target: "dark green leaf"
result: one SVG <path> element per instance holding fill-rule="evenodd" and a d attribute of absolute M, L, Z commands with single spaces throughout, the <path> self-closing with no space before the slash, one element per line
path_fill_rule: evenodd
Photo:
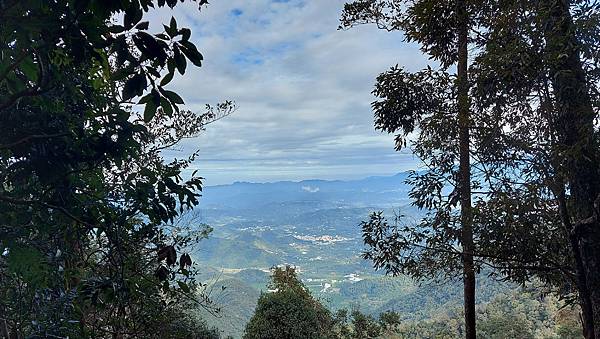
<path fill-rule="evenodd" d="M 188 41 L 191 36 L 191 30 L 187 28 L 182 28 L 180 31 L 180 32 L 182 35 L 182 40 L 184 41 Z"/>
<path fill-rule="evenodd" d="M 167 85 L 173 78 L 174 74 L 174 72 L 170 72 L 161 80 L 160 85 L 163 86 Z"/>
<path fill-rule="evenodd" d="M 149 26 L 149 22 L 148 21 L 144 21 L 139 23 L 135 26 L 136 29 L 143 30 L 147 30 Z"/>
<path fill-rule="evenodd" d="M 128 8 L 125 11 L 124 19 L 124 23 L 125 29 L 129 29 L 131 28 L 139 22 L 142 18 L 143 14 L 142 10 L 139 6 L 139 2 L 138 5 L 134 5 L 133 1 Z"/>
<path fill-rule="evenodd" d="M 194 44 L 188 41 L 182 41 L 181 43 L 180 41 L 182 51 L 185 55 L 192 63 L 198 67 L 201 67 L 202 62 L 203 58 L 202 54 L 199 52 Z"/>
<path fill-rule="evenodd" d="M 185 283 L 181 281 L 177 281 L 177 283 L 179 287 L 183 292 L 188 293 L 190 292 L 190 290 L 189 286 Z"/>
<path fill-rule="evenodd" d="M 173 109 L 171 103 L 163 97 L 161 97 L 160 104 L 163 110 L 167 116 L 172 116 L 173 114 Z"/>
<path fill-rule="evenodd" d="M 126 30 L 124 26 L 120 25 L 111 25 L 113 26 L 109 26 L 108 29 L 109 32 L 112 33 L 116 34 L 124 32 Z"/>
<path fill-rule="evenodd" d="M 179 50 L 179 48 L 175 47 L 174 50 L 174 57 L 176 64 L 178 72 L 183 75 L 185 71 L 187 64 L 185 57 Z"/>
<path fill-rule="evenodd" d="M 128 80 L 125 84 L 122 95 L 124 100 L 128 100 L 138 95 L 142 95 L 147 86 L 147 82 L 145 74 L 139 73 Z"/>
<path fill-rule="evenodd" d="M 21 70 L 30 81 L 36 82 L 38 79 L 38 68 L 36 64 L 33 61 L 31 57 L 26 57 L 20 64 L 19 66 Z"/>
<path fill-rule="evenodd" d="M 177 25 L 176 20 L 172 15 L 172 19 L 171 17 L 169 28 L 174 31 L 177 31 Z"/>
<path fill-rule="evenodd" d="M 184 102 L 182 98 L 176 93 L 172 91 L 166 90 L 163 91 L 163 92 L 169 99 L 169 100 L 175 104 L 184 104 Z"/>
<path fill-rule="evenodd" d="M 153 117 L 154 117 L 156 113 L 157 107 L 154 102 L 150 100 L 150 101 L 146 103 L 144 113 L 144 121 L 147 122 L 151 121 Z"/>

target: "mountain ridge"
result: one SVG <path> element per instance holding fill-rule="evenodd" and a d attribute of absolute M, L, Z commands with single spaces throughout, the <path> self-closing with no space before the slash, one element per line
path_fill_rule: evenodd
<path fill-rule="evenodd" d="M 366 180 L 388 178 L 398 177 L 403 175 L 407 176 L 413 171 L 404 171 L 391 175 L 377 175 L 369 176 L 358 179 L 347 179 L 349 180 L 335 179 L 331 180 L 327 179 L 318 179 L 318 178 L 298 180 L 287 180 L 271 181 L 263 182 L 241 181 L 235 181 L 228 184 L 208 185 L 204 188 L 214 188 L 237 185 L 258 185 L 281 184 L 297 184 L 313 182 L 338 183 L 343 183 L 358 182 Z"/>

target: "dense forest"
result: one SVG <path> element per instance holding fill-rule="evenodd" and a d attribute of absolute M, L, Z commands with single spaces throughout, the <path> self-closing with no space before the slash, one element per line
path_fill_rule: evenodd
<path fill-rule="evenodd" d="M 264 208 L 239 207 L 231 216 L 215 208 L 198 220 L 196 213 L 211 194 L 193 166 L 203 145 L 194 142 L 195 150 L 180 158 L 167 157 L 164 152 L 196 137 L 238 109 L 234 99 L 209 104 L 199 113 L 185 106 L 188 99 L 172 84 L 204 64 L 202 49 L 190 28 L 182 27 L 175 16 L 160 24 L 150 19 L 152 11 L 175 9 L 192 2 L 200 22 L 210 4 L 204 0 L 0 0 L 0 283 L 0 338 L 220 338 L 228 335 L 259 338 L 600 338 L 600 154 L 598 113 L 600 106 L 600 4 L 590 0 L 357 0 L 341 5 L 338 29 L 351 36 L 361 25 L 372 25 L 385 34 L 399 33 L 431 60 L 429 67 L 413 72 L 408 65 L 382 65 L 373 90 L 372 112 L 375 130 L 391 135 L 397 151 L 410 151 L 424 166 L 401 177 L 409 202 L 399 210 L 381 204 L 376 212 L 371 208 L 381 196 L 373 194 L 368 208 L 358 203 L 350 210 L 326 204 L 355 199 L 347 196 L 319 202 L 318 214 L 306 214 L 306 199 Z M 321 284 L 322 291 L 335 290 L 335 297 L 361 299 L 369 310 L 340 302 L 331 307 L 307 285 L 317 279 L 287 264 L 275 250 L 288 246 L 305 255 L 311 243 L 327 249 L 304 267 L 355 265 L 357 270 L 368 266 L 375 275 L 366 279 L 340 273 L 339 286 Z M 254 259 L 253 265 L 275 264 L 268 270 L 220 270 L 261 289 L 247 307 L 242 330 L 223 331 L 237 310 L 218 302 L 218 294 L 234 287 L 206 278 L 208 260 L 202 253 L 213 253 L 211 260 L 233 268 Z M 326 223 L 347 232 L 336 237 L 298 234 L 298 229 Z M 261 229 L 262 238 L 245 232 L 270 217 L 273 223 L 295 224 L 287 230 Z M 230 234 L 217 233 L 207 219 L 240 225 Z M 361 250 L 345 247 L 331 255 L 331 248 L 348 242 L 354 234 L 361 240 Z M 301 194 L 317 194 L 321 189 L 302 183 Z M 347 226 L 349 212 L 360 215 L 361 221 Z M 264 202 L 276 194 L 262 191 L 254 197 Z M 358 194 L 369 195 L 368 185 L 384 182 L 373 178 Z M 350 252 L 359 256 L 361 263 L 349 262 Z M 318 263 L 329 255 L 339 261 Z"/>

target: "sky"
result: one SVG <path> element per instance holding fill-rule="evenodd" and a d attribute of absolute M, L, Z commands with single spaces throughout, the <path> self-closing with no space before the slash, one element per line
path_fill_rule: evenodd
<path fill-rule="evenodd" d="M 238 108 L 231 116 L 209 125 L 204 133 L 196 138 L 185 140 L 177 150 L 170 151 L 166 156 L 182 158 L 198 148 L 201 154 L 191 168 L 204 177 L 207 185 L 228 184 L 236 181 L 267 182 L 284 180 L 327 179 L 349 180 L 376 175 L 389 175 L 418 167 L 418 160 L 408 151 L 394 152 L 394 136 L 375 131 L 370 103 L 375 99 L 371 93 L 377 75 L 398 63 L 411 72 L 425 67 L 428 62 L 416 46 L 403 42 L 401 33 L 378 30 L 373 26 L 361 26 L 345 31 L 337 30 L 344 0 L 214 0 L 199 12 L 196 3 L 189 2 L 176 6 L 175 10 L 161 10 L 150 14 L 151 31 L 156 31 L 174 15 L 180 27 L 189 27 L 192 31 L 192 40 L 204 56 L 202 68 L 189 67 L 184 76 L 176 77 L 170 86 L 183 96 L 187 109 L 203 113 L 205 105 L 230 100 L 234 101 Z"/>

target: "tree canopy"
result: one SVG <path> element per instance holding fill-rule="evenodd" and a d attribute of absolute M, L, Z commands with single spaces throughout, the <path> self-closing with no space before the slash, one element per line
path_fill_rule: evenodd
<path fill-rule="evenodd" d="M 231 112 L 233 105 L 227 101 L 198 114 L 183 109 L 184 99 L 167 87 L 177 73 L 183 76 L 189 63 L 199 68 L 203 57 L 190 39 L 191 29 L 179 27 L 174 17 L 158 33 L 148 33 L 149 25 L 143 16 L 155 7 L 175 7 L 180 1 L 97 1 L 89 0 L 65 1 L 17 0 L 0 2 L 0 123 L 3 127 L 0 143 L 0 312 L 2 329 L 19 336 L 49 336 L 98 337 L 133 335 L 161 336 L 157 326 L 162 320 L 177 327 L 186 321 L 184 308 L 176 308 L 189 299 L 210 308 L 210 299 L 196 298 L 192 259 L 184 250 L 190 243 L 205 236 L 202 230 L 195 234 L 176 231 L 173 225 L 185 211 L 197 205 L 203 178 L 184 172 L 195 157 L 169 160 L 163 158 L 161 151 L 202 132 L 207 123 Z M 207 1 L 196 1 L 201 9 Z"/>
<path fill-rule="evenodd" d="M 473 217 L 474 253 L 476 265 L 491 266 L 493 275 L 523 283 L 535 278 L 546 282 L 549 288 L 567 296 L 577 294 L 582 310 L 586 337 L 592 338 L 597 330 L 597 251 L 598 246 L 597 203 L 598 157 L 597 128 L 593 121 L 597 118 L 597 46 L 598 9 L 596 3 L 585 1 L 514 2 L 506 1 L 466 1 L 469 23 L 468 42 L 472 45 L 469 69 L 470 132 L 471 188 L 474 200 Z M 397 66 L 378 77 L 374 92 L 378 99 L 373 105 L 376 129 L 396 134 L 397 147 L 410 147 L 426 166 L 424 171 L 415 172 L 409 181 L 414 187 L 411 194 L 415 204 L 428 214 L 416 227 L 401 221 L 389 222 L 380 214 L 374 214 L 363 225 L 367 259 L 373 259 L 375 266 L 393 273 L 409 273 L 418 278 L 447 277 L 459 269 L 458 260 L 466 251 L 458 228 L 454 205 L 461 201 L 458 146 L 460 138 L 458 118 L 460 90 L 446 79 L 454 76 L 444 74 L 457 59 L 458 50 L 438 49 L 441 43 L 452 47 L 459 37 L 454 4 L 423 0 L 414 2 L 365 0 L 346 4 L 341 20 L 341 27 L 372 23 L 385 30 L 403 30 L 407 41 L 418 42 L 422 50 L 438 62 L 439 69 L 410 73 Z"/>
<path fill-rule="evenodd" d="M 298 278 L 294 268 L 287 266 L 285 268 L 277 267 L 272 270 L 272 281 L 269 287 L 270 291 L 262 294 L 258 301 L 255 313 L 246 326 L 244 338 L 250 339 L 259 338 L 263 339 L 274 338 L 333 338 L 333 318 L 327 309 L 311 296 L 307 289 Z"/>

